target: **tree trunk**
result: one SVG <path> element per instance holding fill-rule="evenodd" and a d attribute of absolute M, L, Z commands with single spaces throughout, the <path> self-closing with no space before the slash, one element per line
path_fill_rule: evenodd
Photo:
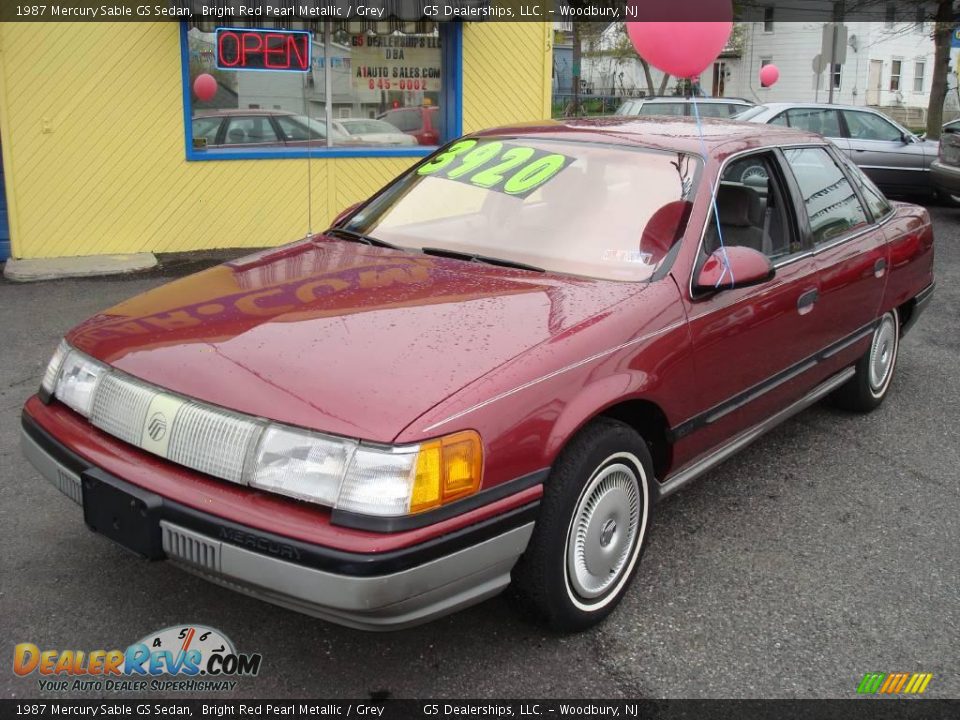
<path fill-rule="evenodd" d="M 647 61 L 641 57 L 639 60 L 643 69 L 647 86 L 648 95 L 653 96 L 656 94 L 651 71 L 650 72 L 650 67 Z"/>
<path fill-rule="evenodd" d="M 572 81 L 573 85 L 572 90 L 572 108 L 574 115 L 579 114 L 580 104 L 581 62 L 582 55 L 580 23 L 575 21 L 572 24 L 573 29 L 572 52 Z"/>
<path fill-rule="evenodd" d="M 671 77 L 668 73 L 664 73 L 660 85 L 658 92 L 658 95 L 664 95 L 669 81 Z"/>
<path fill-rule="evenodd" d="M 934 25 L 935 56 L 933 74 L 927 114 L 926 137 L 932 140 L 940 139 L 943 114 L 943 108 L 947 87 L 947 74 L 949 61 L 951 38 L 954 24 L 953 19 L 952 0 L 939 0 Z"/>

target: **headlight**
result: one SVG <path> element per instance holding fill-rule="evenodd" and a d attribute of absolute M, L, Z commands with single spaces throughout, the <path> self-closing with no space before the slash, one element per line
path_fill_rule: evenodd
<path fill-rule="evenodd" d="M 274 425 L 268 427 L 261 437 L 249 485 L 297 498 L 331 506 L 335 504 L 342 479 L 357 443 L 352 441 L 330 438 L 296 429 Z"/>
<path fill-rule="evenodd" d="M 62 364 L 55 390 L 55 396 L 66 405 L 85 417 L 89 417 L 93 402 L 95 389 L 100 376 L 106 371 L 106 367 L 74 350 L 69 350 Z"/>
<path fill-rule="evenodd" d="M 465 431 L 417 444 L 402 446 L 376 445 L 269 422 L 193 400 L 183 403 L 168 421 L 169 441 L 161 448 L 144 440 L 149 409 L 159 396 L 170 395 L 166 390 L 143 382 L 92 359 L 62 342 L 48 365 L 41 387 L 101 430 L 146 451 L 156 453 L 170 461 L 228 481 L 354 513 L 388 517 L 404 516 L 436 508 L 477 492 L 481 484 L 483 465 L 481 437 L 474 431 Z"/>
<path fill-rule="evenodd" d="M 53 395 L 55 391 L 61 367 L 66 356 L 71 349 L 65 340 L 61 340 L 46 368 L 41 384 L 42 389 L 49 395 Z"/>

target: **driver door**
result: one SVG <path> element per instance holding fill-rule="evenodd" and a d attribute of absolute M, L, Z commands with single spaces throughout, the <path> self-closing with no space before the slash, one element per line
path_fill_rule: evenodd
<path fill-rule="evenodd" d="M 797 223 L 795 191 L 783 170 L 779 150 L 754 153 L 730 163 L 724 172 L 717 193 L 719 232 L 713 215 L 708 222 L 697 263 L 688 287 L 687 312 L 694 354 L 700 413 L 677 426 L 678 460 L 692 462 L 751 426 L 758 424 L 804 394 L 810 388 L 811 380 L 805 376 L 804 362 L 818 351 L 823 331 L 816 303 L 821 289 L 816 265 Z M 766 254 L 776 269 L 774 277 L 756 286 L 731 289 L 717 288 L 696 289 L 696 279 L 701 265 L 711 253 L 722 247 L 747 246 Z"/>

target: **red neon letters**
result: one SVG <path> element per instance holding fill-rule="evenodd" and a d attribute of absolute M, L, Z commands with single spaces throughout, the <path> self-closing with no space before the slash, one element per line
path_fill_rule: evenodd
<path fill-rule="evenodd" d="M 308 32 L 253 30 L 218 28 L 216 37 L 217 57 L 217 66 L 222 69 L 250 70 L 305 71 L 310 70 L 310 37 Z"/>

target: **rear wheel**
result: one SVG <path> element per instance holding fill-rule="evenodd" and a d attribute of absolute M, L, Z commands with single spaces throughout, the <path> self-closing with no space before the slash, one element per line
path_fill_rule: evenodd
<path fill-rule="evenodd" d="M 625 423 L 602 417 L 593 422 L 577 435 L 560 455 L 548 480 L 538 519 L 529 546 L 513 571 L 512 593 L 537 620 L 561 631 L 582 630 L 603 620 L 621 600 L 634 576 L 645 544 L 652 500 L 652 463 L 648 449 L 642 438 Z"/>
<path fill-rule="evenodd" d="M 898 355 L 900 330 L 898 313 L 895 309 L 882 316 L 871 338 L 870 348 L 855 365 L 855 375 L 835 392 L 833 396 L 834 402 L 841 408 L 857 412 L 868 412 L 879 406 L 887 394 L 894 372 Z"/>

